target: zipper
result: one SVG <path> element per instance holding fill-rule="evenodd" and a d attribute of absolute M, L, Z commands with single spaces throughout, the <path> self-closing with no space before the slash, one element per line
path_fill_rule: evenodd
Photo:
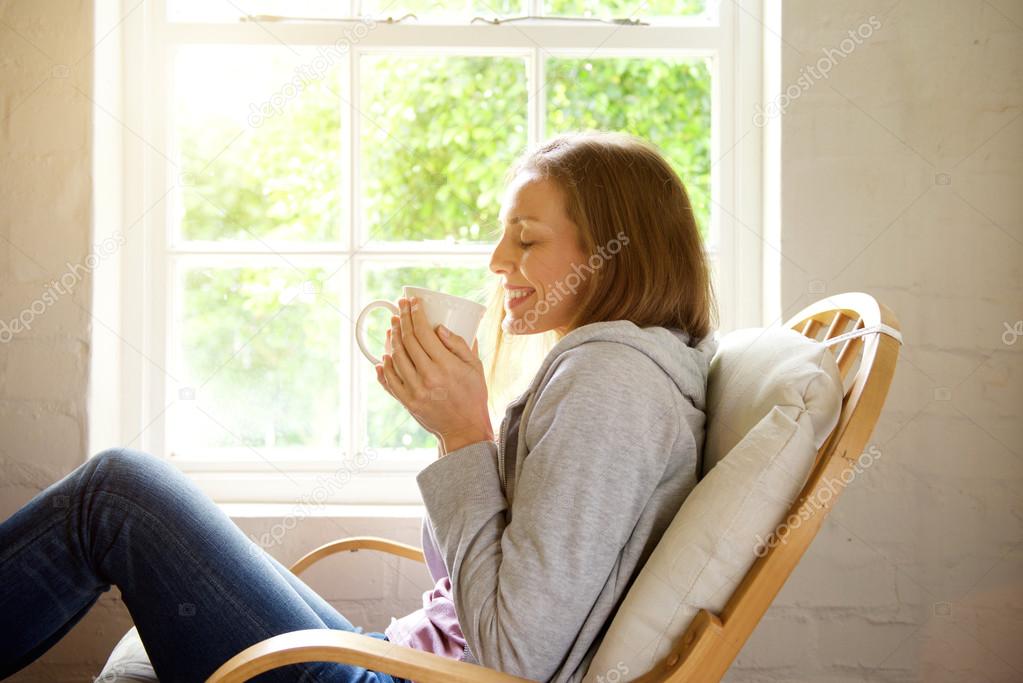
<path fill-rule="evenodd" d="M 499 432 L 498 453 L 498 460 L 499 476 L 503 489 L 507 492 L 507 485 L 504 467 L 504 451 L 505 447 L 506 431 L 508 420 L 508 412 L 506 409 Z"/>
<path fill-rule="evenodd" d="M 499 431 L 498 450 L 498 459 L 499 477 L 504 491 L 507 496 L 507 479 L 505 471 L 505 449 L 507 426 L 511 410 L 515 409 L 521 404 L 524 397 L 531 396 L 536 387 L 532 385 L 521 393 L 507 405 L 504 414 Z M 521 419 L 520 421 L 520 431 L 521 429 Z"/>

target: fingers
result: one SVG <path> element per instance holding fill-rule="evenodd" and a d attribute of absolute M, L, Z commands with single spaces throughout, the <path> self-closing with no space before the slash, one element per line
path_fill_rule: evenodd
<path fill-rule="evenodd" d="M 385 386 L 389 393 L 405 405 L 439 381 L 438 374 L 441 370 L 436 361 L 449 365 L 451 354 L 460 360 L 464 369 L 471 370 L 466 365 L 478 366 L 478 341 L 474 339 L 471 349 L 461 336 L 456 335 L 439 324 L 435 331 L 427 320 L 421 302 L 412 303 L 403 297 L 399 301 L 400 316 L 392 316 L 392 326 L 387 332 L 383 362 L 377 368 L 378 381 Z"/>
<path fill-rule="evenodd" d="M 415 330 L 408 301 L 404 298 L 399 298 L 400 326 L 397 336 L 399 336 L 414 366 L 418 368 L 425 368 L 432 358 L 422 347 Z"/>
<path fill-rule="evenodd" d="M 406 381 L 404 380 L 395 357 L 395 349 L 400 347 L 399 335 L 392 334 L 392 327 L 386 331 L 385 350 L 381 363 L 374 366 L 376 371 L 378 381 L 390 395 L 400 402 L 404 403 L 410 389 Z M 414 376 L 414 371 L 404 376 Z"/>
<path fill-rule="evenodd" d="M 396 395 L 392 388 L 387 381 L 384 370 L 385 365 L 382 360 L 380 363 L 374 364 L 374 368 L 378 382 L 388 394 L 397 399 Z M 393 349 L 391 343 L 391 328 L 387 328 L 385 336 L 385 340 L 384 359 L 393 354 Z"/>
<path fill-rule="evenodd" d="M 453 333 L 442 325 L 438 325 L 438 335 L 444 345 L 461 360 L 465 362 L 473 362 L 476 357 L 475 349 L 477 345 L 475 339 L 473 349 L 470 348 L 462 337 Z"/>
<path fill-rule="evenodd" d="M 401 403 L 405 403 L 404 399 L 407 395 L 407 390 L 405 384 L 398 374 L 395 369 L 393 358 L 390 354 L 383 355 L 383 363 L 377 367 L 381 368 L 378 372 L 378 378 L 381 378 L 388 392 Z"/>
<path fill-rule="evenodd" d="M 394 334 L 392 326 L 392 332 L 391 336 L 392 340 L 393 351 L 391 355 L 392 362 L 401 378 L 405 388 L 413 392 L 421 385 L 421 379 L 418 371 L 412 360 L 410 360 L 403 335 L 399 334 Z"/>
<path fill-rule="evenodd" d="M 440 341 L 426 317 L 422 301 L 417 301 L 402 308 L 402 329 L 407 328 L 414 331 L 419 348 L 426 356 L 435 361 L 443 357 L 444 344 Z M 419 360 L 414 354 L 412 360 L 418 364 Z"/>
<path fill-rule="evenodd" d="M 374 367 L 378 384 L 380 384 L 388 394 L 395 398 L 396 398 L 384 375 L 384 363 L 374 365 Z"/>

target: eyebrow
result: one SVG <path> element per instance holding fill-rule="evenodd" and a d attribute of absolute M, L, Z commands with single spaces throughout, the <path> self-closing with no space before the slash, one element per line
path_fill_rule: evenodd
<path fill-rule="evenodd" d="M 510 224 L 522 222 L 526 220 L 534 221 L 535 222 L 539 222 L 539 219 L 533 216 L 514 216 L 507 220 L 506 223 Z"/>

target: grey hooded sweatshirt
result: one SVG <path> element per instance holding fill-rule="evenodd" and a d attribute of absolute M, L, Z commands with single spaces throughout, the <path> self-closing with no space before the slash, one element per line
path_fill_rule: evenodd
<path fill-rule="evenodd" d="M 658 327 L 640 328 L 628 320 L 591 323 L 571 331 L 552 347 L 527 390 L 508 405 L 497 441 L 481 441 L 450 452 L 416 475 L 432 534 L 448 569 L 457 618 L 468 646 L 462 660 L 537 681 L 580 682 L 622 598 L 697 480 L 704 435 L 704 410 L 708 366 L 718 344 L 714 334 L 694 342 L 681 330 Z"/>

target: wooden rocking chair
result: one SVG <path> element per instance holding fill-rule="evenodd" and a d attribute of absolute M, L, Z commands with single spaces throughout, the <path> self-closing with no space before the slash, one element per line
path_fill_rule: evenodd
<path fill-rule="evenodd" d="M 720 681 L 814 538 L 842 489 L 837 490 L 823 505 L 819 494 L 826 482 L 839 481 L 861 453 L 875 427 L 893 377 L 900 345 L 898 321 L 888 308 L 863 292 L 834 295 L 807 307 L 784 325 L 820 342 L 829 341 L 844 381 L 855 365 L 856 373 L 849 379 L 837 424 L 819 451 L 811 473 L 788 515 L 798 515 L 805 505 L 812 505 L 812 513 L 805 522 L 790 529 L 785 543 L 773 545 L 753 564 L 719 615 L 702 609 L 659 665 L 635 680 L 644 683 L 668 683 Z M 242 682 L 274 668 L 303 662 L 322 661 L 355 665 L 424 683 L 508 683 L 527 680 L 490 669 L 389 643 L 366 635 L 332 630 L 303 630 L 276 636 L 251 646 L 228 660 L 207 680 L 211 683 Z M 344 551 L 376 550 L 415 560 L 425 561 L 420 548 L 373 537 L 356 537 L 329 543 L 304 556 L 290 568 L 298 574 L 322 558 Z"/>

